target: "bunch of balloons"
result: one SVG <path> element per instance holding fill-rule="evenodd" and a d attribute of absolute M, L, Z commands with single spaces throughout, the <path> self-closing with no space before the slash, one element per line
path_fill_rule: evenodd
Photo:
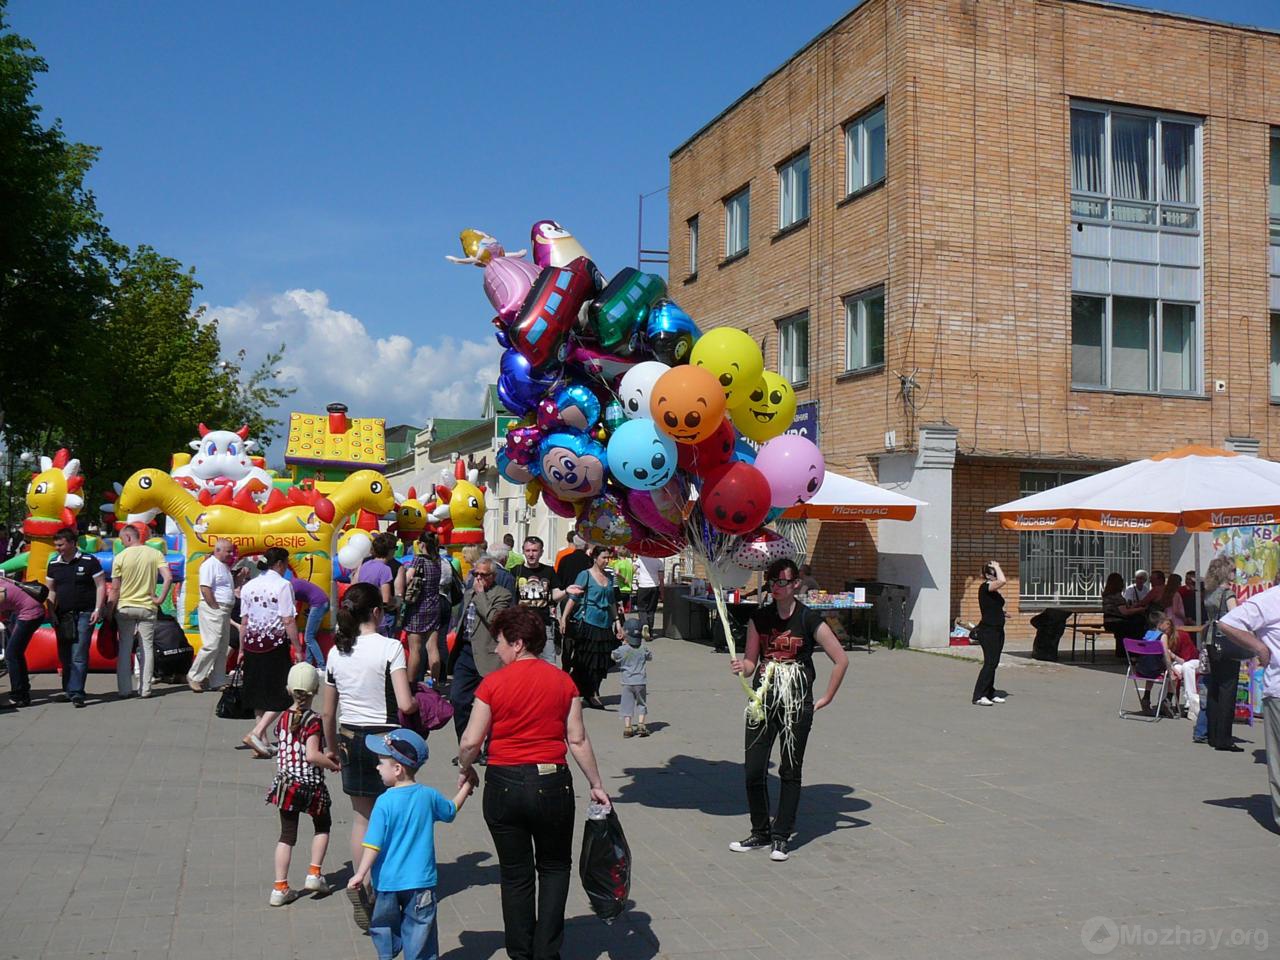
<path fill-rule="evenodd" d="M 521 420 L 510 428 L 497 462 L 503 477 L 524 486 L 531 505 L 539 498 L 556 514 L 575 519 L 577 532 L 590 543 L 628 547 L 641 556 L 667 556 L 693 544 L 710 563 L 739 562 L 749 566 L 780 550 L 777 535 L 760 531 L 761 526 L 788 507 L 807 501 L 818 491 L 826 471 L 823 455 L 809 439 L 786 433 L 796 414 L 796 396 L 787 379 L 766 369 L 760 347 L 745 331 L 726 326 L 703 331 L 670 297 L 662 277 L 625 267 L 607 281 L 579 242 L 557 222 L 544 219 L 531 227 L 532 262 L 524 259 L 524 249 L 508 255 L 495 238 L 474 229 L 460 234 L 465 257 L 448 259 L 481 267 L 503 352 L 497 389 L 504 405 Z"/>

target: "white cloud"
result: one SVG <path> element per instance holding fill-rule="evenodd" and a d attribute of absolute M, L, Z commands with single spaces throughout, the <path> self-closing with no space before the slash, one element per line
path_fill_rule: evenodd
<path fill-rule="evenodd" d="M 479 417 L 487 386 L 496 381 L 500 348 L 491 336 L 466 341 L 446 336 L 434 345 L 418 344 L 400 334 L 375 338 L 355 315 L 333 308 L 325 291 L 296 289 L 248 300 L 232 306 L 209 306 L 204 316 L 217 320 L 224 356 L 232 356 L 241 348 L 247 349 L 247 367 L 252 370 L 269 351 L 284 342 L 286 348 L 279 378 L 281 384 L 298 388 L 281 413 L 293 411 L 321 412 L 329 402 L 345 402 L 353 416 L 382 416 L 390 425 L 405 422 L 423 426 L 430 417 Z"/>

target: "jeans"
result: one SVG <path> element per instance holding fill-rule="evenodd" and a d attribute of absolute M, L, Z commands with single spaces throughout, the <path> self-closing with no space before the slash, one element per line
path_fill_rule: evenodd
<path fill-rule="evenodd" d="M 9 622 L 10 629 L 6 630 L 5 653 L 6 663 L 9 675 L 11 694 L 18 696 L 30 696 L 30 682 L 25 655 L 29 641 L 42 621 L 38 618 L 29 620 L 13 620 Z"/>
<path fill-rule="evenodd" d="M 813 719 L 813 704 L 808 702 L 795 722 L 793 741 L 788 750 L 788 741 L 784 737 L 778 770 L 780 786 L 777 814 L 770 827 L 769 811 L 770 805 L 767 781 L 768 765 L 774 742 L 783 732 L 784 724 L 781 711 L 775 706 L 766 710 L 764 720 L 760 725 L 746 724 L 744 764 L 747 796 L 753 834 L 787 841 L 793 831 L 800 796 L 803 759 Z"/>
<path fill-rule="evenodd" d="M 304 636 L 305 642 L 305 661 L 320 669 L 325 666 L 325 656 L 317 638 L 317 634 L 322 622 L 330 607 L 327 601 L 319 605 L 311 607 L 308 613 Z"/>
<path fill-rule="evenodd" d="M 500 866 L 501 896 L 506 948 L 510 960 L 558 960 L 564 935 L 564 913 L 570 884 L 575 806 L 572 778 L 566 765 L 555 766 L 553 773 L 538 773 L 539 765 L 487 767 L 482 811 L 494 842 Z"/>
<path fill-rule="evenodd" d="M 545 629 L 546 637 L 546 643 L 540 655 L 541 659 L 556 667 L 560 667 L 560 659 L 556 649 L 556 637 L 558 628 L 554 621 L 549 621 L 546 625 Z"/>
<path fill-rule="evenodd" d="M 149 608 L 135 607 L 122 607 L 117 610 L 116 617 L 119 632 L 117 666 L 117 683 L 119 696 L 128 696 L 132 691 L 133 659 L 136 633 L 140 663 L 140 693 L 144 696 L 150 696 L 154 665 L 154 632 L 157 613 L 153 605 Z"/>
<path fill-rule="evenodd" d="M 975 632 L 983 651 L 983 663 L 975 685 L 972 700 L 976 701 L 983 697 L 991 698 L 995 696 L 994 680 L 1005 641 L 1004 629 L 980 624 Z"/>
<path fill-rule="evenodd" d="M 1207 704 L 1207 676 L 1203 672 L 1198 675 L 1197 698 L 1199 702 L 1199 710 L 1193 731 L 1193 738 L 1202 739 L 1207 739 L 1208 723 L 1209 716 Z"/>
<path fill-rule="evenodd" d="M 450 688 L 450 700 L 454 708 L 454 722 L 456 734 L 460 739 L 467 726 L 474 702 L 475 693 L 481 681 L 474 660 L 471 646 L 469 642 L 462 645 L 454 667 Z"/>
<path fill-rule="evenodd" d="M 1216 748 L 1227 748 L 1234 744 L 1233 729 L 1237 687 L 1241 661 L 1221 656 L 1210 651 L 1210 674 L 1208 684 L 1208 726 L 1207 730 L 1209 743 Z"/>
<path fill-rule="evenodd" d="M 370 918 L 369 934 L 380 960 L 391 960 L 402 952 L 407 960 L 436 960 L 438 952 L 437 904 L 433 888 L 418 890 L 392 891 L 378 891 Z"/>
<path fill-rule="evenodd" d="M 72 699 L 83 699 L 93 632 L 92 611 L 68 611 L 58 613 L 56 627 L 58 656 L 62 674 L 62 688 Z"/>

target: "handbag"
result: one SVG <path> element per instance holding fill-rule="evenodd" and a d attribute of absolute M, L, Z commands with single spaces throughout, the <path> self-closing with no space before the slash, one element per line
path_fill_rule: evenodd
<path fill-rule="evenodd" d="M 119 654 L 118 633 L 118 627 L 113 613 L 104 618 L 97 630 L 97 643 L 99 652 L 104 658 L 109 660 L 117 658 Z"/>
<path fill-rule="evenodd" d="M 228 684 L 222 693 L 215 708 L 215 715 L 222 719 L 245 720 L 255 718 L 255 711 L 244 703 L 242 684 L 242 662 L 236 668 Z"/>
<path fill-rule="evenodd" d="M 16 585 L 33 598 L 42 604 L 47 602 L 49 592 L 48 588 L 45 584 L 34 581 L 16 581 Z"/>
<path fill-rule="evenodd" d="M 403 606 L 417 605 L 422 595 L 423 569 L 419 558 L 415 558 L 412 566 L 413 574 L 412 578 L 408 578 L 404 589 Z"/>

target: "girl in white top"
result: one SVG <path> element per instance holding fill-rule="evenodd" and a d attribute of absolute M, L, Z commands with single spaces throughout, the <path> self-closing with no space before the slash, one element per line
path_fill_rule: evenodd
<path fill-rule="evenodd" d="M 386 732 L 399 726 L 396 710 L 414 714 L 418 708 L 407 678 L 405 653 L 402 644 L 377 632 L 383 617 L 382 595 L 375 585 L 353 583 L 338 606 L 335 642 L 327 657 L 325 695 L 322 717 L 327 749 L 331 758 L 341 764 L 343 791 L 350 797 L 354 814 L 351 835 L 352 864 L 360 863 L 362 843 L 375 800 L 386 789 L 377 771 L 377 758 L 365 747 L 366 734 Z M 342 717 L 342 726 L 336 725 L 339 711 Z"/>

